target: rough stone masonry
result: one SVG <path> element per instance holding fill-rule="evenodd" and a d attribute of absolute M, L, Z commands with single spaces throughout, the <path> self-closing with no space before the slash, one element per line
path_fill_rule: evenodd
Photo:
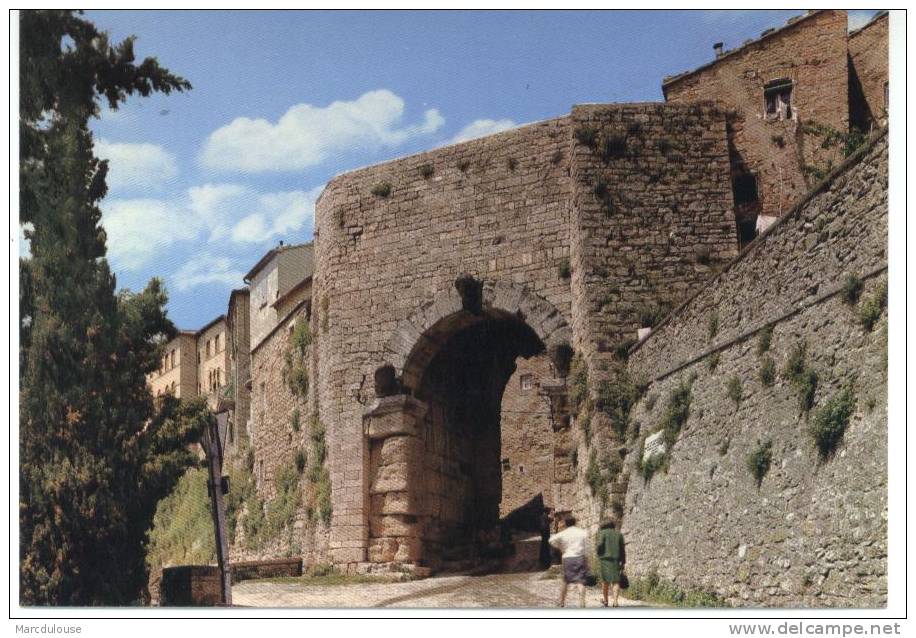
<path fill-rule="evenodd" d="M 798 133 L 810 114 L 841 130 L 850 122 L 849 68 L 859 74 L 870 102 L 886 70 L 878 56 L 856 55 L 862 68 L 850 67 L 844 12 L 813 12 L 692 72 L 665 82 L 668 103 L 574 105 L 569 115 L 340 175 L 330 182 L 316 204 L 314 240 L 303 288 L 291 280 L 298 306 L 278 313 L 270 338 L 252 353 L 251 444 L 259 495 L 271 499 L 278 474 L 315 429 L 325 433 L 330 492 L 330 525 L 296 517 L 294 541 L 265 549 L 364 572 L 409 568 L 424 573 L 478 557 L 499 522 L 533 504 L 575 514 L 591 529 L 606 515 L 623 516 L 635 574 L 658 573 L 686 587 L 704 587 L 743 604 L 881 604 L 885 598 L 886 480 L 881 327 L 865 333 L 836 291 L 846 273 L 863 278 L 863 298 L 879 294 L 886 240 L 886 164 L 881 141 L 846 163 L 841 174 L 815 190 L 805 167 L 822 159 Z M 819 407 L 854 379 L 860 396 L 844 449 L 831 461 L 814 466 L 802 442 L 806 426 L 784 381 L 761 389 L 750 334 L 773 323 L 771 358 L 781 366 L 802 341 L 820 378 L 814 401 Z M 654 433 L 669 394 L 688 379 L 693 388 L 687 428 L 666 446 L 667 471 L 645 482 L 639 468 L 643 436 Z M 297 321 L 309 322 L 307 396 L 292 396 L 281 371 Z M 745 473 L 748 450 L 769 439 L 773 466 L 757 487 Z M 755 219 L 790 214 L 758 238 Z M 721 79 L 741 76 L 740 96 L 723 91 Z M 744 388 L 737 402 L 722 384 L 733 376 Z M 261 305 L 252 291 L 251 326 Z M 632 351 L 636 336 L 657 330 Z M 714 355 L 722 372 L 708 373 Z M 746 199 L 749 173 L 755 200 Z"/>

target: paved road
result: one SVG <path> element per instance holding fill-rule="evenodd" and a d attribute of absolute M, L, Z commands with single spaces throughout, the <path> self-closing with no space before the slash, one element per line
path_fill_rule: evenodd
<path fill-rule="evenodd" d="M 442 608 L 508 608 L 555 607 L 559 586 L 558 579 L 539 573 L 520 574 L 460 575 L 439 576 L 422 580 L 391 583 L 367 583 L 343 585 L 317 585 L 312 582 L 292 583 L 281 583 L 265 581 L 244 581 L 233 586 L 233 604 L 242 606 L 267 607 L 334 608 L 351 607 Z M 586 607 L 600 607 L 600 589 L 595 587 L 586 590 Z M 621 599 L 621 606 L 636 606 L 642 603 Z M 573 606 L 578 603 L 571 590 L 567 606 Z"/>

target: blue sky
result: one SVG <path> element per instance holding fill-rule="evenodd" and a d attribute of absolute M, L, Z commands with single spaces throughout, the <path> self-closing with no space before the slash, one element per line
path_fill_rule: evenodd
<path fill-rule="evenodd" d="M 154 275 L 163 278 L 170 294 L 169 315 L 181 328 L 196 328 L 225 311 L 230 289 L 242 286 L 242 275 L 279 239 L 291 244 L 311 239 L 314 201 L 327 181 L 340 172 L 463 139 L 567 113 L 573 103 L 661 101 L 660 78 L 698 66 L 713 58 L 712 43 L 722 40 L 729 49 L 802 11 L 492 12 L 195 12 L 89 11 L 87 16 L 116 39 L 136 34 L 137 57 L 152 55 L 172 71 L 189 79 L 195 88 L 186 94 L 132 99 L 118 112 L 106 112 L 94 126 L 98 155 L 110 158 L 110 190 L 102 205 L 110 258 L 120 287 L 139 289 Z M 853 29 L 874 12 L 851 13 Z"/>

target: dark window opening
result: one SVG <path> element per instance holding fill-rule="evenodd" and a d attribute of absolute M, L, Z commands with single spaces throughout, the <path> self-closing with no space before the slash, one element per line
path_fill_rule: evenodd
<path fill-rule="evenodd" d="M 738 222 L 739 243 L 742 248 L 753 241 L 756 237 L 756 219 L 752 219 Z"/>
<path fill-rule="evenodd" d="M 744 173 L 736 175 L 733 179 L 733 186 L 734 198 L 736 205 L 749 204 L 754 203 L 758 201 L 758 193 L 757 180 L 755 175 L 751 173 Z"/>
<path fill-rule="evenodd" d="M 792 119 L 793 116 L 791 103 L 791 99 L 793 87 L 793 82 L 789 79 L 784 78 L 768 82 L 764 87 L 764 94 L 767 119 Z"/>

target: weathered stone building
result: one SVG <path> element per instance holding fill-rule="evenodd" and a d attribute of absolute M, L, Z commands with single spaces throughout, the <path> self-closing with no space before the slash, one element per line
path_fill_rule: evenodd
<path fill-rule="evenodd" d="M 234 292 L 227 321 L 236 408 L 241 412 L 241 385 L 251 388 L 247 422 L 257 494 L 267 506 L 281 497 L 290 467 L 298 463 L 302 497 L 286 536 L 251 553 L 234 547 L 234 556 L 266 558 L 294 553 L 356 572 L 408 566 L 433 569 L 480 556 L 480 539 L 531 502 L 576 515 L 592 528 L 605 515 L 623 516 L 639 574 L 655 571 L 686 586 L 709 588 L 734 601 L 839 605 L 834 583 L 851 577 L 852 560 L 832 558 L 848 531 L 870 566 L 854 602 L 879 605 L 882 598 L 886 466 L 880 456 L 885 434 L 878 332 L 864 334 L 833 293 L 846 273 L 862 277 L 871 296 L 886 261 L 886 162 L 881 140 L 843 166 L 841 173 L 811 193 L 812 171 L 841 160 L 841 148 L 819 149 L 805 123 L 847 132 L 854 117 L 854 72 L 874 122 L 874 89 L 887 67 L 858 44 L 880 32 L 881 19 L 848 37 L 844 11 L 816 11 L 723 55 L 699 70 L 664 80 L 665 103 L 576 106 L 565 116 L 340 175 L 330 182 L 316 204 L 314 243 L 269 251 L 247 275 L 249 383 L 245 384 L 243 294 Z M 747 339 L 772 324 L 774 355 L 787 358 L 793 344 L 810 335 L 812 358 L 824 373 L 813 400 L 820 407 L 856 370 L 876 408 L 849 430 L 848 450 L 871 468 L 871 482 L 851 470 L 840 482 L 863 523 L 845 527 L 827 485 L 855 459 L 834 458 L 812 476 L 804 447 L 791 447 L 791 433 L 803 430 L 786 389 L 757 389 Z M 693 407 L 681 437 L 668 441 L 668 474 L 644 481 L 640 464 L 643 436 L 654 431 L 664 402 L 649 406 L 693 373 Z M 761 484 L 777 492 L 755 501 L 742 472 L 749 445 L 769 436 L 778 461 Z M 808 552 L 815 559 L 780 583 L 764 555 L 771 550 L 783 560 Z M 700 373 L 714 355 L 723 372 L 739 377 L 747 393 L 736 402 L 721 390 L 723 374 Z M 828 550 L 813 547 L 825 530 L 833 530 Z M 689 574 L 677 557 L 692 552 Z M 771 221 L 771 230 L 739 253 Z M 744 540 L 755 529 L 764 537 Z"/>
<path fill-rule="evenodd" d="M 200 329 L 197 333 L 197 387 L 198 395 L 206 397 L 211 409 L 217 410 L 220 395 L 223 388 L 229 384 L 229 374 L 230 370 L 227 329 L 225 315 L 220 315 Z"/>
<path fill-rule="evenodd" d="M 197 396 L 197 371 L 196 332 L 183 330 L 165 346 L 160 368 L 149 375 L 147 379 L 151 392 L 155 398 L 169 393 L 177 398 L 192 398 Z"/>
<path fill-rule="evenodd" d="M 888 115 L 889 83 L 888 79 L 889 71 L 888 31 L 889 19 L 887 12 L 880 12 L 866 25 L 849 34 L 850 98 L 850 125 L 867 132 L 875 127 L 887 125 Z"/>

